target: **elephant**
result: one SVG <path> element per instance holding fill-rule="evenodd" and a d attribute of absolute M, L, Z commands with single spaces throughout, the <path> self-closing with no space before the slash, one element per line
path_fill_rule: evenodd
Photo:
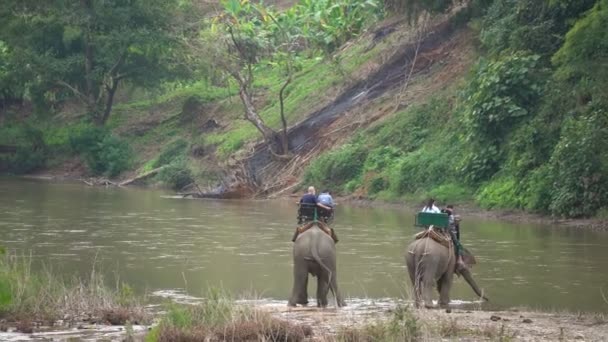
<path fill-rule="evenodd" d="M 308 277 L 309 273 L 317 278 L 317 307 L 326 307 L 328 303 L 327 296 L 330 289 L 335 297 L 337 307 L 345 306 L 345 302 L 342 298 L 338 289 L 336 263 L 336 250 L 334 240 L 326 233 L 318 227 L 318 223 L 314 225 L 303 233 L 300 233 L 294 243 L 293 250 L 293 272 L 294 280 L 292 294 L 288 302 L 288 306 L 294 307 L 298 304 L 305 306 L 308 304 L 308 295 L 307 291 Z"/>
<path fill-rule="evenodd" d="M 438 242 L 427 236 L 416 240 L 409 245 L 405 257 L 408 270 L 411 282 L 414 289 L 415 304 L 418 308 L 422 299 L 426 308 L 434 307 L 431 300 L 432 292 L 432 288 L 435 284 L 439 293 L 439 303 L 440 307 L 447 307 L 450 301 L 449 294 L 455 273 L 461 274 L 477 295 L 487 301 L 489 299 L 484 296 L 474 280 L 467 266 L 456 270 L 456 258 L 453 249 L 449 249 Z M 469 263 L 466 257 L 465 258 L 465 263 Z"/>

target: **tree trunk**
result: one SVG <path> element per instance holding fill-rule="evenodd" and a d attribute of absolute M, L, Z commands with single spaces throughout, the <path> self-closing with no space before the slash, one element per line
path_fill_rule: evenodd
<path fill-rule="evenodd" d="M 110 87 L 106 87 L 107 91 L 105 107 L 104 110 L 103 115 L 101 118 L 101 125 L 105 125 L 110 114 L 112 109 L 114 96 L 118 86 L 119 80 L 113 79 L 112 78 L 111 83 L 112 83 Z"/>
<path fill-rule="evenodd" d="M 282 132 L 281 136 L 282 148 L 282 154 L 289 154 L 289 142 L 287 134 L 287 124 L 284 113 L 284 91 L 291 81 L 292 79 L 290 74 L 288 78 L 280 90 L 280 95 L 279 93 L 280 101 L 280 113 L 282 124 Z"/>
<path fill-rule="evenodd" d="M 84 37 L 84 58 L 86 90 L 86 95 L 87 108 L 92 115 L 97 116 L 97 110 L 94 92 L 93 79 L 93 66 L 94 60 L 93 44 L 91 41 L 91 22 L 93 19 L 93 12 L 92 5 L 90 0 L 81 0 L 81 4 L 86 13 L 87 19 Z"/>
<path fill-rule="evenodd" d="M 262 134 L 264 139 L 271 149 L 274 144 L 274 138 L 275 134 L 274 130 L 267 126 L 257 112 L 253 104 L 245 86 L 241 84 L 240 88 L 239 95 L 245 108 L 245 119 L 252 123 L 258 130 Z"/>

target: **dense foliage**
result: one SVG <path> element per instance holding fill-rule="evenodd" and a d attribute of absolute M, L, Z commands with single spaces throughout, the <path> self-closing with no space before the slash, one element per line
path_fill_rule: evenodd
<path fill-rule="evenodd" d="M 608 82 L 608 31 L 604 28 L 608 18 L 608 1 L 526 0 L 495 0 L 479 19 L 474 19 L 479 30 L 482 54 L 457 102 L 448 100 L 453 90 L 449 90 L 427 105 L 408 109 L 378 127 L 372 129 L 356 139 L 357 148 L 368 153 L 361 165 L 373 165 L 387 153 L 391 156 L 383 167 L 352 168 L 348 178 L 341 177 L 333 184 L 335 189 L 346 193 L 354 191 L 381 198 L 412 197 L 417 200 L 427 196 L 436 196 L 441 201 L 466 200 L 471 194 L 482 207 L 518 208 L 569 217 L 591 216 L 608 205 L 608 103 L 605 90 Z M 333 177 L 331 166 L 338 159 L 343 166 L 357 162 L 353 154 L 331 152 L 315 160 L 306 175 L 306 181 L 316 183 Z M 418 6 L 419 10 L 432 11 L 413 1 L 391 2 L 395 6 Z"/>
<path fill-rule="evenodd" d="M 0 67 L 0 86 L 10 80 L 17 81 L 1 91 L 4 103 L 13 99 L 30 98 L 42 110 L 48 105 L 73 97 L 85 104 L 89 115 L 98 123 L 105 124 L 111 112 L 115 94 L 122 81 L 141 86 L 155 86 L 161 80 L 173 76 L 175 71 L 170 58 L 177 46 L 172 27 L 172 14 L 176 14 L 177 1 L 111 1 L 85 0 L 77 2 L 56 0 L 52 1 L 5 1 L 0 10 L 0 52 L 7 60 Z"/>

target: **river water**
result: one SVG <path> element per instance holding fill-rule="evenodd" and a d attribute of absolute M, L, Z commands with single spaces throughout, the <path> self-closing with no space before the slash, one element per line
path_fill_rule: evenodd
<path fill-rule="evenodd" d="M 158 294 L 202 296 L 211 288 L 220 288 L 239 296 L 265 298 L 271 301 L 288 299 L 292 284 L 291 238 L 295 224 L 296 200 L 232 201 L 177 199 L 162 191 L 136 189 L 89 187 L 83 184 L 55 183 L 29 179 L 0 178 L 0 244 L 20 255 L 33 255 L 35 268 L 44 267 L 64 276 L 87 276 L 95 264 L 111 283 L 117 278 L 130 284 L 138 291 Z M 534 309 L 594 312 L 608 312 L 608 234 L 571 228 L 505 222 L 463 216 L 462 236 L 463 244 L 476 255 L 478 264 L 473 268 L 473 274 L 492 302 L 481 305 L 485 309 L 502 309 L 523 306 Z M 338 245 L 338 281 L 344 296 L 354 302 L 363 299 L 386 301 L 408 298 L 409 286 L 403 257 L 405 248 L 417 230 L 413 227 L 413 212 L 386 208 L 360 208 L 343 205 L 338 207 L 334 226 L 341 240 Z M 476 298 L 463 280 L 457 279 L 451 298 L 456 303 L 470 303 Z"/>

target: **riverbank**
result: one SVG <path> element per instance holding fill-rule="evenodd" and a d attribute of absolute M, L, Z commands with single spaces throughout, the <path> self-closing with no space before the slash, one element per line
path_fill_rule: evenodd
<path fill-rule="evenodd" d="M 567 219 L 532 213 L 521 210 L 505 209 L 483 209 L 471 202 L 453 202 L 448 203 L 439 203 L 439 206 L 450 204 L 455 206 L 456 213 L 466 220 L 466 216 L 486 219 L 501 220 L 513 223 L 520 223 L 544 225 L 553 225 L 561 227 L 568 227 L 578 229 L 584 229 L 594 231 L 608 231 L 608 218 L 589 218 Z M 414 211 L 419 210 L 425 203 L 387 201 L 367 198 L 359 196 L 339 196 L 334 199 L 337 204 L 359 207 L 376 207 Z M 291 201 L 300 197 L 298 195 L 284 196 Z"/>
<path fill-rule="evenodd" d="M 415 309 L 397 299 L 378 303 L 360 300 L 349 303 L 347 307 L 341 309 L 308 307 L 289 308 L 282 302 L 261 300 L 238 302 L 216 298 L 197 304 L 167 304 L 165 310 L 155 310 L 154 323 L 147 325 L 111 325 L 103 322 L 93 323 L 87 322 L 69 326 L 37 326 L 26 332 L 18 331 L 15 327 L 5 326 L 0 332 L 0 341 L 68 341 L 74 338 L 163 342 L 204 338 L 215 340 L 247 341 L 269 339 L 284 341 L 352 342 L 357 341 L 430 341 L 446 340 L 455 341 L 604 341 L 608 333 L 608 315 L 600 313 L 541 312 L 525 309 L 515 309 L 499 311 L 484 311 L 454 307 L 450 313 L 437 309 Z"/>
<path fill-rule="evenodd" d="M 450 203 L 455 205 L 456 213 L 465 219 L 470 216 L 487 219 L 503 220 L 508 222 L 517 223 L 523 223 L 549 225 L 555 225 L 561 227 L 566 227 L 596 231 L 608 231 L 608 218 L 589 218 L 567 219 L 532 213 L 521 210 L 507 209 L 484 209 L 472 203 L 457 203 Z M 336 200 L 338 203 L 364 207 L 383 207 L 395 209 L 418 210 L 425 204 L 416 203 L 392 202 L 371 199 L 353 196 L 337 197 Z M 439 203 L 443 205 L 448 203 Z"/>

